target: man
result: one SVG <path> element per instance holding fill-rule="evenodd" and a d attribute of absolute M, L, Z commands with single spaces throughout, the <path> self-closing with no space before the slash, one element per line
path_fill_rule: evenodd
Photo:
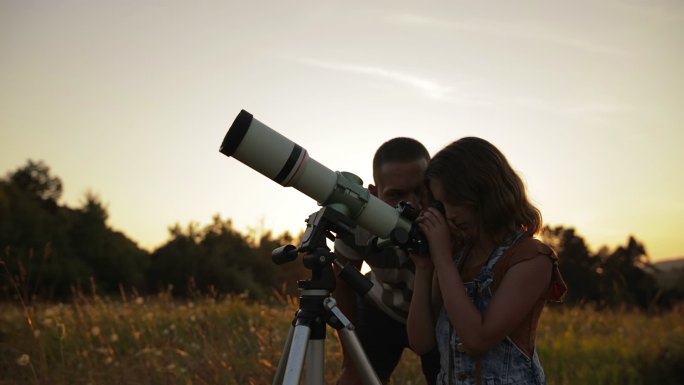
<path fill-rule="evenodd" d="M 409 348 L 406 327 L 406 323 L 412 291 L 415 267 L 407 253 L 397 248 L 390 248 L 377 252 L 371 252 L 366 243 L 373 235 L 358 226 L 355 233 L 335 241 L 335 256 L 343 263 L 349 262 L 359 269 L 364 260 L 372 270 L 367 275 L 373 283 L 373 287 L 364 298 L 359 297 L 344 281 L 338 279 L 336 290 L 333 294 L 339 307 L 355 326 L 357 335 L 372 366 L 381 381 L 386 385 L 405 348 Z M 373 176 L 375 185 L 369 185 L 369 192 L 393 207 L 403 201 L 411 203 L 414 207 L 419 208 L 419 199 L 423 183 L 423 175 L 429 160 L 429 154 L 423 145 L 414 139 L 399 137 L 387 141 L 378 148 L 373 160 Z M 343 345 L 344 358 L 342 372 L 337 385 L 352 385 L 361 384 L 361 377 Z M 439 369 L 439 357 L 436 350 L 421 357 L 423 372 L 428 384 L 433 384 Z"/>

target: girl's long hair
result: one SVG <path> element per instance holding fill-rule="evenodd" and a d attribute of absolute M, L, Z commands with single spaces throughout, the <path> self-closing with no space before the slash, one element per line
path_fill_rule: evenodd
<path fill-rule="evenodd" d="M 540 211 L 531 203 L 527 196 L 524 183 L 508 162 L 505 157 L 494 145 L 483 139 L 475 137 L 465 137 L 450 144 L 440 151 L 430 160 L 425 175 L 426 183 L 429 187 L 429 179 L 440 180 L 447 196 L 447 203 L 454 205 L 466 205 L 474 208 L 480 220 L 481 230 L 496 237 L 510 235 L 522 229 L 532 236 L 541 230 L 542 218 Z"/>

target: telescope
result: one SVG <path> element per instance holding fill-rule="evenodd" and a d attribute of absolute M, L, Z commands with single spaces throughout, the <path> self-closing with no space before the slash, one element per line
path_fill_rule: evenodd
<path fill-rule="evenodd" d="M 284 187 L 292 187 L 314 199 L 322 208 L 307 219 L 307 228 L 299 248 L 288 244 L 273 251 L 272 259 L 277 265 L 292 261 L 301 253 L 306 267 L 312 271 L 311 279 L 297 282 L 301 291 L 300 306 L 291 325 L 284 349 L 274 377 L 273 385 L 296 385 L 300 383 L 302 370 L 306 366 L 306 383 L 310 385 L 324 385 L 324 345 L 327 324 L 337 329 L 344 346 L 351 351 L 351 357 L 365 385 L 382 385 L 367 358 L 350 322 L 338 307 L 330 295 L 336 284 L 332 264 L 340 268 L 338 275 L 363 297 L 373 285 L 350 264 L 342 265 L 326 245 L 326 240 L 352 233 L 357 225 L 376 235 L 368 245 L 375 250 L 394 245 L 418 254 L 427 254 L 427 241 L 414 222 L 418 212 L 403 201 L 396 209 L 371 194 L 358 176 L 348 172 L 332 171 L 309 156 L 308 151 L 256 119 L 243 109 L 235 119 L 221 144 L 220 152 L 239 161 Z"/>
<path fill-rule="evenodd" d="M 333 171 L 309 156 L 308 151 L 256 119 L 247 111 L 241 110 L 230 127 L 220 147 L 219 151 L 228 157 L 232 157 L 284 187 L 292 187 L 313 199 L 320 205 L 337 211 L 376 236 L 371 247 L 376 248 L 394 245 L 423 254 L 427 251 L 427 242 L 413 222 L 417 213 L 410 205 L 402 204 L 394 208 L 373 195 L 364 187 L 361 178 L 349 172 Z"/>

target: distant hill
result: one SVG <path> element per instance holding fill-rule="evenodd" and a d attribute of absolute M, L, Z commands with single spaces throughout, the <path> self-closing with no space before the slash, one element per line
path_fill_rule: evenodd
<path fill-rule="evenodd" d="M 654 266 L 660 270 L 665 271 L 676 269 L 684 268 L 684 256 L 681 257 L 657 262 L 653 264 Z"/>
<path fill-rule="evenodd" d="M 662 289 L 673 289 L 684 290 L 684 257 L 677 258 L 654 263 L 654 267 L 657 269 L 654 274 L 654 276 Z"/>

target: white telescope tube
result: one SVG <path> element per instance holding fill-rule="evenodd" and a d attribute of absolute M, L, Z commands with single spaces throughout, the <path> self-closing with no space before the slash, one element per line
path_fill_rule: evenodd
<path fill-rule="evenodd" d="M 361 179 L 350 173 L 334 172 L 310 157 L 305 149 L 257 120 L 243 109 L 238 115 L 225 136 L 219 151 L 227 156 L 235 158 L 244 164 L 285 187 L 292 187 L 312 198 L 320 205 L 332 205 L 359 225 L 381 238 L 388 238 L 392 229 L 403 229 L 408 233 L 411 228 L 411 222 L 401 216 L 397 210 L 374 196 L 362 186 Z"/>

